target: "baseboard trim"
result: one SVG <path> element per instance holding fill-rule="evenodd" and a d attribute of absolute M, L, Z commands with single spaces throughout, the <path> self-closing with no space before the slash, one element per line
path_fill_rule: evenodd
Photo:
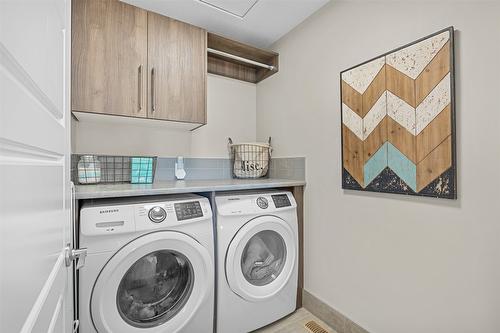
<path fill-rule="evenodd" d="M 338 311 L 334 309 L 304 289 L 302 299 L 303 303 L 303 307 L 327 324 L 332 328 L 338 333 L 369 333 L 368 331 L 360 326 Z"/>

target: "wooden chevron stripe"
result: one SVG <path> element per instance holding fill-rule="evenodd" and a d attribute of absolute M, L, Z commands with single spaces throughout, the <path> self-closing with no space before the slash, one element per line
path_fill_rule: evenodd
<path fill-rule="evenodd" d="M 410 160 L 414 163 L 416 162 L 416 149 L 415 136 L 411 133 L 406 130 L 406 128 L 401 125 L 390 117 L 387 117 L 387 138 L 388 142 L 392 143 L 396 148 Z"/>
<path fill-rule="evenodd" d="M 414 107 L 416 106 L 415 97 L 415 83 L 413 79 L 391 66 L 386 65 L 386 86 L 388 91 L 397 96 L 411 106 Z"/>
<path fill-rule="evenodd" d="M 416 133 L 417 135 L 451 102 L 451 80 L 449 72 L 434 88 L 421 103 L 416 108 Z"/>
<path fill-rule="evenodd" d="M 387 140 L 387 115 L 380 122 L 377 126 L 363 142 L 363 161 L 368 161 L 376 152 Z"/>
<path fill-rule="evenodd" d="M 386 100 L 386 96 L 385 92 L 384 92 L 363 119 L 348 106 L 343 103 L 342 106 L 342 120 L 343 124 L 347 126 L 360 140 L 366 139 L 371 133 L 379 124 L 383 120 L 387 113 Z"/>
<path fill-rule="evenodd" d="M 364 164 L 363 151 L 363 141 L 358 138 L 347 126 L 343 125 L 342 127 L 343 143 L 343 166 L 360 185 L 364 188 L 364 183 L 363 168 Z"/>
<path fill-rule="evenodd" d="M 449 168 L 451 167 L 452 163 L 452 137 L 450 134 L 445 140 L 422 160 L 421 162 L 417 164 L 417 191 L 420 191 Z"/>
<path fill-rule="evenodd" d="M 362 117 L 365 117 L 367 114 L 379 100 L 381 96 L 385 93 L 386 89 L 386 85 L 385 64 L 380 70 L 368 87 L 365 91 L 362 96 Z"/>
<path fill-rule="evenodd" d="M 452 130 L 451 121 L 451 104 L 447 104 L 449 105 L 437 116 L 434 119 L 431 123 L 420 132 L 416 138 L 416 161 L 417 163 L 423 160 L 424 158 L 450 135 Z"/>
<path fill-rule="evenodd" d="M 449 30 L 437 35 L 392 53 L 386 57 L 386 63 L 394 68 L 410 77 L 412 79 L 416 79 L 423 70 L 441 49 L 450 39 L 450 34 Z"/>
<path fill-rule="evenodd" d="M 342 102 L 358 115 L 363 118 L 362 107 L 362 102 L 363 100 L 362 95 L 353 88 L 343 80 L 342 81 Z"/>
<path fill-rule="evenodd" d="M 420 104 L 434 88 L 450 71 L 450 42 L 448 41 L 441 49 L 415 80 L 415 85 L 416 105 Z"/>

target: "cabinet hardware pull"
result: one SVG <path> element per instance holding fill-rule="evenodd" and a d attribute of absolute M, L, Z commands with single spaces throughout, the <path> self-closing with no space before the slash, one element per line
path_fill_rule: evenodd
<path fill-rule="evenodd" d="M 151 70 L 151 91 L 152 107 L 152 111 L 155 112 L 156 110 L 156 103 L 155 84 L 155 71 L 154 66 Z"/>
<path fill-rule="evenodd" d="M 138 68 L 138 110 L 139 112 L 142 111 L 142 73 L 143 65 L 141 64 Z"/>

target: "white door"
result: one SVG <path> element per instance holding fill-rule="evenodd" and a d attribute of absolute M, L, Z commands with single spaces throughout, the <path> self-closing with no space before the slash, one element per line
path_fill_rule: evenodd
<path fill-rule="evenodd" d="M 71 193 L 69 171 L 70 144 L 69 127 L 70 115 L 69 111 L 70 9 L 71 0 L 0 0 L 0 332 L 71 332 L 73 319 L 72 274 L 71 267 L 66 267 L 64 257 L 66 244 L 71 240 Z"/>
<path fill-rule="evenodd" d="M 108 261 L 98 277 L 93 289 L 90 304 L 92 319 L 98 332 L 134 332 L 149 333 L 176 332 L 182 329 L 197 313 L 201 305 L 205 303 L 213 288 L 213 264 L 209 252 L 197 241 L 184 233 L 171 231 L 159 231 L 142 236 L 130 242 L 121 249 Z"/>
<path fill-rule="evenodd" d="M 252 301 L 260 301 L 265 300 L 273 296 L 281 290 L 289 280 L 296 264 L 297 248 L 295 244 L 297 237 L 286 221 L 274 216 L 260 216 L 246 223 L 236 234 L 228 247 L 225 264 L 227 281 L 231 289 L 242 298 Z"/>

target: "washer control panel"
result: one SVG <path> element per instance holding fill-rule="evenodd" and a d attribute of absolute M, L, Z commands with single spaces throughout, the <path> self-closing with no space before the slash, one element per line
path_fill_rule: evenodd
<path fill-rule="evenodd" d="M 131 233 L 143 230 L 152 230 L 165 228 L 181 224 L 194 223 L 203 220 L 211 219 L 212 215 L 211 205 L 207 198 L 196 195 L 180 195 L 178 196 L 167 195 L 163 196 L 152 196 L 139 199 L 131 198 L 122 198 L 110 200 L 104 200 L 93 202 L 83 202 L 80 214 L 80 231 L 82 236 L 95 236 L 102 235 Z"/>
<path fill-rule="evenodd" d="M 257 205 L 262 209 L 267 209 L 269 207 L 269 203 L 267 199 L 266 198 L 261 196 L 262 197 L 258 197 L 256 201 Z"/>
<path fill-rule="evenodd" d="M 181 221 L 196 218 L 203 217 L 203 212 L 199 201 L 191 201 L 187 202 L 175 203 L 174 206 L 175 211 L 177 218 L 177 220 Z"/>

